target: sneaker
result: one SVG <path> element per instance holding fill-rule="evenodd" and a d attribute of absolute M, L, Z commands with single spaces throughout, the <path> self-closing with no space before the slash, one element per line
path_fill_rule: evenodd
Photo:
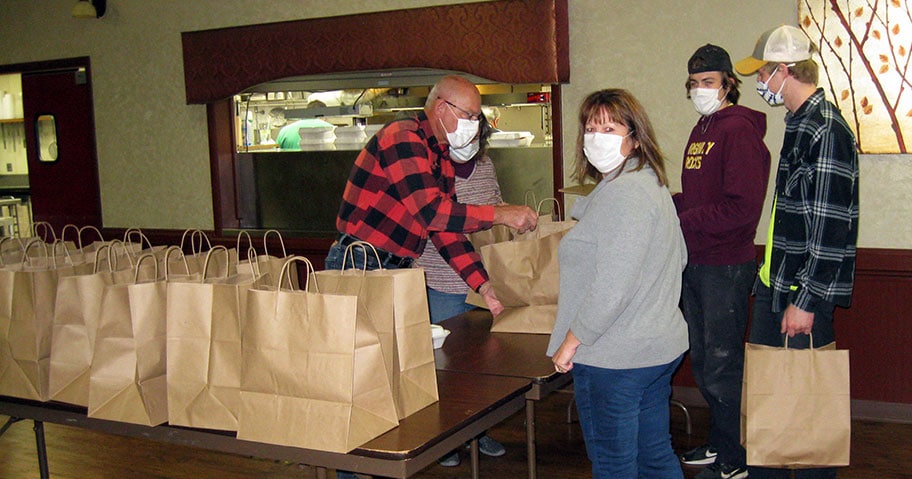
<path fill-rule="evenodd" d="M 479 440 L 479 450 L 482 454 L 493 457 L 503 456 L 506 452 L 505 448 L 502 444 L 485 434 Z"/>
<path fill-rule="evenodd" d="M 438 464 L 444 467 L 454 467 L 459 466 L 460 462 L 460 456 L 458 451 L 453 451 L 453 452 L 445 456 L 438 460 Z"/>
<path fill-rule="evenodd" d="M 709 445 L 703 445 L 687 452 L 681 456 L 681 462 L 688 465 L 703 465 L 712 464 L 715 462 L 717 455 L 717 451 Z"/>
<path fill-rule="evenodd" d="M 696 479 L 743 479 L 748 477 L 748 471 L 746 467 L 715 463 L 713 463 L 704 469 L 693 478 Z"/>

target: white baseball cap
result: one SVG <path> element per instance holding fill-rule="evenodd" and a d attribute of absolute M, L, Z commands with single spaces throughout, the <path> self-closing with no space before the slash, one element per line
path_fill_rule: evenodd
<path fill-rule="evenodd" d="M 784 63 L 792 63 L 811 59 L 811 47 L 809 38 L 799 28 L 788 25 L 783 25 L 763 33 L 758 40 L 752 55 L 739 61 L 735 65 L 735 70 L 742 75 L 751 75 L 769 62 Z"/>

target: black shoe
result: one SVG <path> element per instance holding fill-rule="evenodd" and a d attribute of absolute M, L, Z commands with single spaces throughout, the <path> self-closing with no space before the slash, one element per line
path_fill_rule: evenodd
<path fill-rule="evenodd" d="M 743 479 L 748 478 L 748 470 L 743 466 L 736 466 L 724 464 L 714 463 L 704 469 L 693 478 L 696 479 Z"/>
<path fill-rule="evenodd" d="M 707 444 L 691 450 L 681 456 L 681 462 L 688 465 L 705 465 L 712 464 L 715 462 L 717 455 L 717 451 L 709 445 Z"/>

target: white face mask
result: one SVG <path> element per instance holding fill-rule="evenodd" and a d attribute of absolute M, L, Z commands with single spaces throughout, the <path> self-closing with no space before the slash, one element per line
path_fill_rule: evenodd
<path fill-rule="evenodd" d="M 457 129 L 453 132 L 447 132 L 446 136 L 451 149 L 457 149 L 466 147 L 475 137 L 478 132 L 480 121 L 464 119 L 458 117 L 451 106 L 448 103 L 447 106 L 451 112 L 457 119 Z M 443 124 L 441 119 L 441 126 Z"/>
<path fill-rule="evenodd" d="M 690 96 L 695 108 L 697 112 L 704 116 L 708 116 L 711 115 L 720 109 L 723 103 L 722 99 L 719 98 L 720 89 L 700 88 L 692 88 L 690 91 Z"/>
<path fill-rule="evenodd" d="M 475 157 L 479 150 L 479 141 L 477 140 L 472 141 L 467 145 L 461 148 L 456 148 L 451 146 L 449 150 L 451 159 L 455 162 L 460 163 L 465 163 Z"/>
<path fill-rule="evenodd" d="M 778 92 L 774 93 L 769 90 L 769 81 L 779 72 L 778 68 L 767 80 L 765 83 L 758 80 L 756 83 L 756 89 L 758 94 L 771 106 L 776 106 L 784 104 L 784 98 L 782 95 L 782 91 L 788 78 L 786 77 L 783 81 Z"/>
<path fill-rule="evenodd" d="M 604 174 L 612 171 L 618 167 L 625 160 L 626 156 L 620 152 L 624 138 L 628 135 L 623 136 L 614 134 L 604 133 L 584 133 L 584 145 L 583 149 L 587 159 L 598 171 Z"/>

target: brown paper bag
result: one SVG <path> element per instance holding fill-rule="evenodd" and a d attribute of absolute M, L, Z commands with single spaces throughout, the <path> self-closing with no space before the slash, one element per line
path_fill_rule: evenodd
<path fill-rule="evenodd" d="M 94 268 L 91 274 L 68 276 L 59 279 L 55 304 L 50 360 L 50 399 L 82 406 L 88 406 L 89 382 L 92 361 L 94 354 L 95 340 L 100 318 L 101 300 L 105 289 L 114 284 L 126 284 L 134 278 L 133 267 L 128 261 L 129 256 L 119 256 L 123 261 L 117 262 L 118 254 L 112 252 L 117 243 L 102 245 L 91 253 L 94 258 Z"/>
<path fill-rule="evenodd" d="M 250 235 L 245 231 L 241 231 L 238 235 L 236 248 L 238 252 L 242 251 L 241 238 L 245 235 L 248 244 L 246 249 L 248 252 L 247 259 L 243 261 L 238 261 L 237 268 L 239 272 L 255 275 L 262 274 L 274 279 L 278 277 L 288 257 L 281 232 L 273 229 L 265 232 L 262 238 L 263 248 L 263 254 L 257 254 L 254 248 Z M 270 255 L 267 240 L 270 234 L 274 234 L 278 239 L 281 249 L 280 256 Z M 292 289 L 300 289 L 297 269 L 293 269 L 288 272 Z"/>
<path fill-rule="evenodd" d="M 250 289 L 248 293 L 248 313 L 243 332 L 242 356 L 241 399 L 237 437 L 241 439 L 336 452 L 347 452 L 398 425 L 396 409 L 384 366 L 380 343 L 376 331 L 365 321 L 357 321 L 357 296 L 323 294 L 319 292 L 283 289 L 276 287 Z M 287 285 L 286 270 L 303 261 L 312 275 L 313 268 L 304 257 L 291 257 L 285 264 L 276 285 Z"/>
<path fill-rule="evenodd" d="M 558 245 L 569 228 L 564 228 L 558 232 L 535 238 L 533 234 L 526 235 L 525 239 L 498 243 L 482 247 L 480 252 L 492 286 L 498 299 L 504 305 L 504 311 L 494 319 L 491 331 L 497 332 L 551 334 L 556 318 L 559 283 Z M 474 292 L 470 292 L 465 302 L 481 307 L 486 307 L 483 297 Z"/>
<path fill-rule="evenodd" d="M 364 270 L 352 269 L 319 271 L 313 275 L 321 292 L 328 294 L 354 295 L 358 297 L 359 320 L 364 319 L 370 322 L 379 335 L 386 370 L 396 403 L 398 418 L 402 419 L 439 400 L 428 307 L 426 295 L 415 293 L 426 290 L 424 271 L 417 268 Z M 344 266 L 353 248 L 365 248 L 365 254 L 377 254 L 376 249 L 368 243 L 359 241 L 351 244 L 346 249 L 343 259 Z"/>
<path fill-rule="evenodd" d="M 30 242 L 24 251 L 21 263 L 0 267 L 0 395 L 44 401 L 49 400 L 49 376 L 52 330 L 55 300 L 59 279 L 80 272 L 71 264 L 54 256 L 49 256 L 51 246 L 39 240 Z M 35 255 L 34 250 L 42 251 Z"/>
<path fill-rule="evenodd" d="M 160 277 L 157 266 L 153 279 L 141 278 L 142 265 L 147 262 L 158 264 L 154 256 L 149 254 L 139 258 L 133 281 L 128 284 L 108 286 L 102 296 L 99 326 L 96 336 L 94 357 L 90 371 L 88 417 L 153 426 L 167 421 L 166 363 L 166 281 Z"/>
<path fill-rule="evenodd" d="M 228 249 L 223 246 L 215 246 L 207 252 L 200 281 L 168 281 L 167 290 L 167 366 L 168 422 L 173 425 L 236 431 L 240 396 L 241 352 L 241 330 L 246 309 L 246 292 L 264 279 L 248 274 L 227 275 L 228 268 L 223 264 L 230 261 Z M 219 261 L 223 263 L 220 269 L 226 273 L 218 278 L 211 273 Z"/>
<path fill-rule="evenodd" d="M 849 363 L 849 350 L 835 350 L 835 343 L 816 349 L 811 349 L 792 349 L 750 344 L 746 344 L 741 411 L 741 442 L 747 451 L 747 465 L 788 468 L 849 466 L 851 429 Z"/>

